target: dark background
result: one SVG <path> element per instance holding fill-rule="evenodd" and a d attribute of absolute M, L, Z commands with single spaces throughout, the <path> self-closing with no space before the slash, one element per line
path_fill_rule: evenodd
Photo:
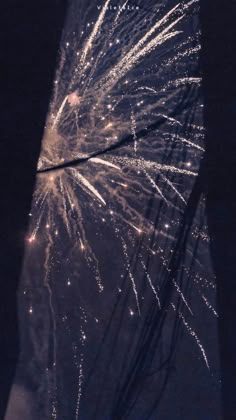
<path fill-rule="evenodd" d="M 1 117 L 0 152 L 1 157 L 0 178 L 1 203 L 0 208 L 0 279 L 1 283 L 0 308 L 0 418 L 3 418 L 9 391 L 13 378 L 19 349 L 18 340 L 16 293 L 21 270 L 21 266 L 29 212 L 35 178 L 36 168 L 49 101 L 61 31 L 66 8 L 66 0 L 44 0 L 39 2 L 10 0 L 1 5 L 0 20 L 1 34 L 0 57 L 1 78 L 0 113 Z"/>

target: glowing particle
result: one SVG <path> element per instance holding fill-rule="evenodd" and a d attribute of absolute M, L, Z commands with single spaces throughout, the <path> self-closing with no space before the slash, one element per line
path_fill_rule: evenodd
<path fill-rule="evenodd" d="M 72 107 L 80 104 L 81 99 L 80 96 L 78 96 L 76 92 L 72 92 L 74 93 L 69 94 L 67 98 L 67 100 L 70 106 Z"/>

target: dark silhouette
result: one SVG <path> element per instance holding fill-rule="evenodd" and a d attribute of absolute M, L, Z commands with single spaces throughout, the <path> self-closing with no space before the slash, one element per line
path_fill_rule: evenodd
<path fill-rule="evenodd" d="M 209 232 L 211 237 L 211 250 L 218 288 L 218 299 L 220 319 L 219 324 L 219 331 L 221 358 L 222 376 L 223 420 L 233 420 L 236 416 L 236 339 L 235 335 L 236 313 L 236 189 L 235 185 L 236 175 L 236 85 L 235 81 L 236 67 L 235 47 L 236 43 L 236 1 L 231 1 L 224 3 L 219 0 L 202 0 L 201 5 L 202 49 L 201 59 L 202 63 L 204 96 L 205 106 L 206 148 L 205 161 L 201 172 L 202 186 L 206 191 L 207 197 L 207 212 Z"/>
<path fill-rule="evenodd" d="M 27 229 L 28 217 L 35 178 L 36 168 L 49 101 L 63 20 L 65 13 L 66 1 L 58 0 L 44 0 L 40 2 L 9 0 L 1 5 L 0 22 L 1 31 L 0 60 L 1 73 L 0 104 L 1 126 L 0 153 L 1 157 L 0 174 L 0 192 L 1 196 L 0 215 L 0 279 L 1 283 L 0 304 L 0 418 L 3 419 L 11 384 L 13 380 L 19 350 L 19 344 L 17 316 L 17 290 L 20 274 Z"/>

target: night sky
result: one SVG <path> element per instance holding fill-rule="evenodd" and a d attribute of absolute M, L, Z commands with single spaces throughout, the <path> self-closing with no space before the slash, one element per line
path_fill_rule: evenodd
<path fill-rule="evenodd" d="M 20 357 L 6 420 L 34 419 L 131 420 L 162 419 L 216 420 L 221 418 L 218 329 L 217 280 L 212 254 L 207 195 L 202 182 L 206 144 L 204 85 L 202 81 L 199 1 L 151 1 L 123 2 L 70 0 L 64 27 L 38 165 L 32 205 L 28 212 L 29 228 L 25 238 L 25 253 L 18 298 L 20 329 Z"/>

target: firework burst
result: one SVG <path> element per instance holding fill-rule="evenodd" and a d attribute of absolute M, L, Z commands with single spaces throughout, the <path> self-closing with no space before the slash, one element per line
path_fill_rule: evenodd
<path fill-rule="evenodd" d="M 164 6 L 161 2 L 139 2 L 132 6 L 127 0 L 120 8 L 108 0 L 102 4 L 71 0 L 61 44 L 57 72 L 38 165 L 37 181 L 32 208 L 32 219 L 22 281 L 24 293 L 30 306 L 31 325 L 29 339 L 33 346 L 33 357 L 40 366 L 42 379 L 39 387 L 38 400 L 47 402 L 43 408 L 44 418 L 79 418 L 80 410 L 86 414 L 84 418 L 96 418 L 88 399 L 94 402 L 99 418 L 104 418 L 107 412 L 128 405 L 121 369 L 129 375 L 129 367 L 123 359 L 118 365 L 116 379 L 112 385 L 107 369 L 111 364 L 109 349 L 130 347 L 130 366 L 137 362 L 140 369 L 150 370 L 153 361 L 162 360 L 157 345 L 156 356 L 152 356 L 152 341 L 150 345 L 150 360 L 135 360 L 135 349 L 142 349 L 144 344 L 140 342 L 147 321 L 157 310 L 158 323 L 166 316 L 165 324 L 175 328 L 177 318 L 190 336 L 194 338 L 203 361 L 208 369 L 209 362 L 203 345 L 187 319 L 185 311 L 193 318 L 195 314 L 190 302 L 189 281 L 198 283 L 197 274 L 202 266 L 202 258 L 193 262 L 194 251 L 201 235 L 207 238 L 201 218 L 204 202 L 199 207 L 193 232 L 201 232 L 191 236 L 183 265 L 170 280 L 168 276 L 173 274 L 173 259 L 189 200 L 204 150 L 204 136 L 200 87 L 201 81 L 198 72 L 199 36 L 197 28 L 198 1 L 176 3 L 171 1 Z M 122 397 L 116 399 L 105 410 L 100 390 L 109 383 L 110 393 L 123 390 Z M 65 377 L 64 357 L 71 359 L 69 370 L 78 380 L 76 386 Z M 67 386 L 70 390 L 71 409 L 60 400 L 60 396 L 68 393 Z M 166 353 L 170 352 L 171 336 L 163 340 Z M 136 319 L 138 338 L 133 336 L 131 323 Z M 96 365 L 98 379 L 92 384 L 91 372 Z M 201 294 L 204 305 L 215 311 L 205 295 Z M 207 285 L 211 284 L 208 276 L 198 274 Z M 119 338 L 119 329 L 127 332 Z M 40 324 L 40 337 L 35 338 Z M 45 318 L 43 322 L 40 314 L 43 310 Z M 111 328 L 118 333 L 109 335 Z M 60 353 L 61 344 L 67 348 Z"/>

